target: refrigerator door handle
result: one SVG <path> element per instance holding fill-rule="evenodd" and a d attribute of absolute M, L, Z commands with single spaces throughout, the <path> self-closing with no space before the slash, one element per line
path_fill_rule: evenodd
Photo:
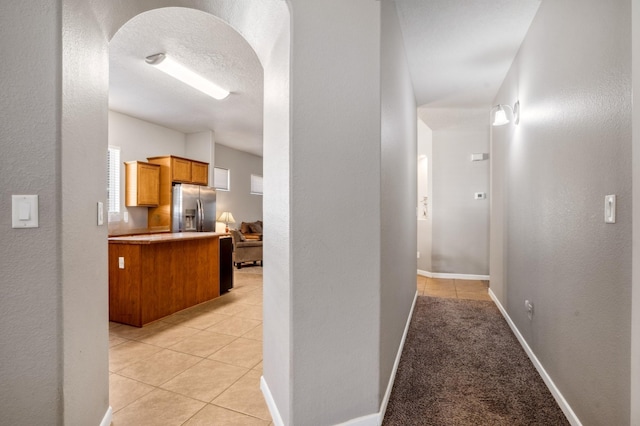
<path fill-rule="evenodd" d="M 201 232 L 203 231 L 204 221 L 204 211 L 202 203 L 203 202 L 199 199 L 196 200 L 197 204 L 197 220 L 196 231 Z"/>

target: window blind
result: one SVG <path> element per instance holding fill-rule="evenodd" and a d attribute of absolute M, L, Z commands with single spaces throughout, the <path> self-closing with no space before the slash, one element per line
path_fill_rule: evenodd
<path fill-rule="evenodd" d="M 214 167 L 214 176 L 213 178 L 214 182 L 213 186 L 217 189 L 225 191 L 230 191 L 230 174 L 228 169 Z"/>
<path fill-rule="evenodd" d="M 107 164 L 107 195 L 108 213 L 119 213 L 120 211 L 120 147 L 108 146 Z"/>
<path fill-rule="evenodd" d="M 253 194 L 259 195 L 263 195 L 263 176 L 251 174 L 251 186 L 250 193 Z"/>

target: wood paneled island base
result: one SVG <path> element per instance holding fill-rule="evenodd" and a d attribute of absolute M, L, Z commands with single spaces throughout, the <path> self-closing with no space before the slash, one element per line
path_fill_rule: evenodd
<path fill-rule="evenodd" d="M 138 327 L 187 308 L 220 296 L 219 275 L 219 238 L 222 234 L 210 232 L 159 234 L 109 238 L 109 320 Z"/>

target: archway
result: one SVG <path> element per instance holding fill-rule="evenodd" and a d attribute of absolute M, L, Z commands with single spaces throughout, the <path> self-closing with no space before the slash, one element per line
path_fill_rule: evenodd
<path fill-rule="evenodd" d="M 287 249 L 288 233 L 274 226 L 288 214 L 289 88 L 289 13 L 286 2 L 271 0 L 241 2 L 226 0 L 218 2 L 180 1 L 168 2 L 157 0 L 134 4 L 123 1 L 116 3 L 96 4 L 63 1 L 61 139 L 61 179 L 63 230 L 61 238 L 62 311 L 61 328 L 62 377 L 64 388 L 63 412 L 65 424 L 90 424 L 104 414 L 103 424 L 109 424 L 109 412 L 104 415 L 108 400 L 107 331 L 105 321 L 107 308 L 106 227 L 95 227 L 95 211 L 77 207 L 89 204 L 86 199 L 103 200 L 106 165 L 108 94 L 108 42 L 120 27 L 139 14 L 155 8 L 171 6 L 188 7 L 215 15 L 237 30 L 255 50 L 264 68 L 265 78 L 264 155 L 265 205 L 267 233 L 270 227 L 278 232 L 279 245 L 265 241 L 266 261 L 275 267 L 265 271 L 265 287 L 285 277 L 288 256 L 279 256 L 279 251 Z M 86 382 L 93 383 L 92 393 L 86 391 Z"/>

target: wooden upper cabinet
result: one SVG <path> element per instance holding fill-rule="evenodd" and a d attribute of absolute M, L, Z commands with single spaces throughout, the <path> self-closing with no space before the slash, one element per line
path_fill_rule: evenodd
<path fill-rule="evenodd" d="M 192 183 L 202 185 L 208 185 L 208 167 L 209 167 L 208 163 L 204 163 L 196 161 L 191 161 L 191 177 Z"/>
<path fill-rule="evenodd" d="M 125 162 L 125 204 L 127 207 L 142 206 L 158 206 L 160 199 L 160 165 L 137 161 Z"/>
<path fill-rule="evenodd" d="M 171 156 L 171 162 L 172 182 L 192 183 L 192 161 L 190 160 Z"/>
<path fill-rule="evenodd" d="M 162 181 L 166 178 L 171 182 L 188 183 L 200 185 L 208 185 L 208 163 L 175 156 L 162 156 L 160 157 L 149 157 L 148 160 L 151 163 L 162 165 Z"/>

